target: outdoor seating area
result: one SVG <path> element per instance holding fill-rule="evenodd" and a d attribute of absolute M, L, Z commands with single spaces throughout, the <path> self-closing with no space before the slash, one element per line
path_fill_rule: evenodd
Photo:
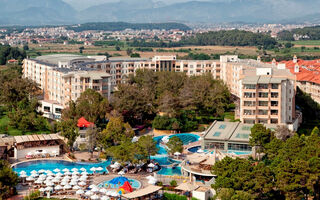
<path fill-rule="evenodd" d="M 66 168 L 61 170 L 57 168 L 53 172 L 49 170 L 41 170 L 37 171 L 35 170 L 31 171 L 31 175 L 28 177 L 26 172 L 22 170 L 19 174 L 20 179 L 21 177 L 22 184 L 30 186 L 32 190 L 39 190 L 42 196 L 53 197 L 61 198 L 62 197 L 68 196 L 79 199 L 87 199 L 98 200 L 96 199 L 106 200 L 115 198 L 116 200 L 124 191 L 128 192 L 132 192 L 133 190 L 131 186 L 128 182 L 124 182 L 123 186 L 117 188 L 111 189 L 113 188 L 108 189 L 99 185 L 93 184 L 93 180 L 96 175 L 95 171 L 99 171 L 99 168 L 94 169 L 90 169 L 91 173 L 87 172 L 85 168 L 78 169 L 74 168 L 70 170 Z M 114 179 L 112 183 L 116 184 L 120 184 L 120 177 Z"/>

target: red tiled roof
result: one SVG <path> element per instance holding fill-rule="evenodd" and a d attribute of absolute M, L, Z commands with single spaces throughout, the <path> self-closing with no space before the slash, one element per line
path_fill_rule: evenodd
<path fill-rule="evenodd" d="M 298 59 L 296 63 L 293 62 L 293 60 L 287 61 L 281 61 L 277 63 L 282 63 L 286 65 L 286 68 L 290 70 L 290 72 L 296 75 L 297 81 L 304 81 L 320 84 L 320 59 L 314 60 L 306 60 Z M 294 70 L 294 68 L 297 63 L 299 66 L 299 72 L 295 73 Z"/>

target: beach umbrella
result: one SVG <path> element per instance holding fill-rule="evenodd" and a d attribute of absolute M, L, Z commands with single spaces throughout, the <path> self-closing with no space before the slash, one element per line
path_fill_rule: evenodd
<path fill-rule="evenodd" d="M 63 185 L 63 186 L 68 184 L 68 182 L 67 181 L 63 181 L 59 184 Z"/>
<path fill-rule="evenodd" d="M 21 174 L 20 177 L 23 178 L 27 177 L 27 175 L 25 174 Z"/>
<path fill-rule="evenodd" d="M 174 155 L 177 156 L 181 155 L 181 153 L 179 152 L 175 152 Z"/>
<path fill-rule="evenodd" d="M 42 178 L 46 178 L 47 176 L 44 174 L 42 174 L 38 177 Z"/>
<path fill-rule="evenodd" d="M 31 173 L 32 174 L 36 174 L 39 173 L 35 170 L 32 170 Z"/>
<path fill-rule="evenodd" d="M 70 171 L 66 171 L 65 173 L 64 171 L 64 175 L 71 175 L 71 172 Z"/>
<path fill-rule="evenodd" d="M 83 181 L 82 181 L 78 183 L 79 184 L 77 185 L 84 186 L 87 184 Z"/>
<path fill-rule="evenodd" d="M 51 180 L 55 178 L 51 176 L 50 176 L 48 176 L 47 175 L 46 180 Z"/>
<path fill-rule="evenodd" d="M 48 182 L 47 181 L 46 186 L 53 186 L 56 185 L 52 182 Z"/>
<path fill-rule="evenodd" d="M 107 196 L 103 196 L 102 195 L 101 200 L 109 200 L 111 199 Z"/>
<path fill-rule="evenodd" d="M 77 185 L 76 185 L 75 186 L 74 185 L 72 189 L 74 190 L 78 190 L 82 188 L 81 187 Z"/>
<path fill-rule="evenodd" d="M 42 169 L 37 172 L 39 173 L 45 173 L 45 171 L 46 170 Z"/>
<path fill-rule="evenodd" d="M 72 168 L 71 171 L 74 171 L 72 172 L 77 171 L 79 170 L 76 168 Z"/>
<path fill-rule="evenodd" d="M 78 180 L 82 181 L 86 181 L 87 179 L 87 177 L 82 177 L 84 176 L 80 177 L 80 179 Z"/>
<path fill-rule="evenodd" d="M 198 149 L 197 152 L 198 153 L 202 153 L 205 152 L 201 149 Z"/>
<path fill-rule="evenodd" d="M 38 179 L 33 183 L 38 184 L 42 184 L 43 181 L 40 179 Z"/>
<path fill-rule="evenodd" d="M 96 195 L 91 196 L 90 198 L 93 200 L 95 200 L 99 199 L 99 196 L 95 194 Z"/>
<path fill-rule="evenodd" d="M 34 178 L 31 176 L 30 176 L 25 179 L 28 181 L 34 181 Z"/>
<path fill-rule="evenodd" d="M 104 188 L 102 188 L 99 190 L 99 192 L 104 194 L 108 191 Z"/>
<path fill-rule="evenodd" d="M 68 190 L 72 188 L 71 185 L 68 184 L 63 187 L 64 190 Z"/>
<path fill-rule="evenodd" d="M 84 194 L 84 191 L 80 189 L 81 190 L 77 190 L 76 193 L 78 195 Z"/>
<path fill-rule="evenodd" d="M 117 174 L 120 175 L 121 175 L 121 176 L 125 174 L 125 172 L 121 171 Z"/>
<path fill-rule="evenodd" d="M 61 171 L 66 172 L 70 170 L 66 168 L 65 168 Z"/>
<path fill-rule="evenodd" d="M 55 179 L 52 180 L 53 183 L 59 183 L 60 181 L 60 180 L 55 178 Z"/>
<path fill-rule="evenodd" d="M 149 168 L 154 168 L 156 166 L 152 163 L 151 163 L 149 164 L 148 165 Z"/>
<path fill-rule="evenodd" d="M 58 176 L 62 176 L 64 175 L 60 172 L 59 172 L 55 175 Z"/>
<path fill-rule="evenodd" d="M 69 184 L 72 186 L 73 186 L 77 185 L 77 182 L 73 181 L 72 180 Z"/>
<path fill-rule="evenodd" d="M 102 171 L 104 169 L 101 167 L 96 168 L 97 171 Z"/>
<path fill-rule="evenodd" d="M 150 175 L 145 178 L 149 180 L 153 178 L 154 178 L 154 177 Z"/>
<path fill-rule="evenodd" d="M 120 195 L 118 193 L 114 191 L 114 192 L 111 193 L 111 196 L 114 197 L 118 197 Z"/>
<path fill-rule="evenodd" d="M 78 175 L 80 173 L 78 171 L 74 171 L 73 170 L 72 175 Z"/>
<path fill-rule="evenodd" d="M 19 174 L 22 175 L 26 175 L 26 172 L 22 170 Z"/>
<path fill-rule="evenodd" d="M 86 170 L 86 169 L 82 167 L 81 169 L 80 167 L 80 171 L 85 172 Z"/>
<path fill-rule="evenodd" d="M 34 178 L 40 176 L 37 174 L 30 174 L 32 175 L 30 176 Z"/>
<path fill-rule="evenodd" d="M 95 169 L 97 168 L 94 167 L 90 168 L 90 170 L 91 171 L 95 172 L 97 170 Z"/>
<path fill-rule="evenodd" d="M 64 188 L 60 185 L 57 185 L 55 188 L 55 190 L 62 190 Z"/>
<path fill-rule="evenodd" d="M 46 186 L 45 191 L 52 191 L 54 189 L 51 187 L 47 187 Z"/>
<path fill-rule="evenodd" d="M 62 178 L 65 179 L 69 180 L 71 177 L 67 175 Z"/>
<path fill-rule="evenodd" d="M 113 164 L 111 164 L 110 167 L 113 168 L 117 168 L 117 166 Z"/>
<path fill-rule="evenodd" d="M 45 188 L 40 188 L 39 191 L 42 192 L 46 191 Z"/>
<path fill-rule="evenodd" d="M 97 187 L 95 187 L 90 190 L 93 192 L 99 192 L 99 188 Z"/>
<path fill-rule="evenodd" d="M 153 177 L 149 179 L 148 184 L 156 185 L 155 184 L 157 183 L 157 179 Z"/>
<path fill-rule="evenodd" d="M 50 174 L 53 172 L 50 170 L 46 170 L 45 173 Z"/>
<path fill-rule="evenodd" d="M 80 173 L 82 174 L 80 175 L 87 175 L 89 173 L 85 171 L 84 171 Z"/>
<path fill-rule="evenodd" d="M 60 169 L 57 168 L 52 171 L 56 172 L 60 172 Z"/>
<path fill-rule="evenodd" d="M 86 196 L 90 196 L 93 195 L 93 192 L 89 190 L 89 192 L 88 190 L 85 194 Z"/>
<path fill-rule="evenodd" d="M 91 189 L 98 187 L 97 186 L 93 184 L 92 184 L 88 187 Z"/>

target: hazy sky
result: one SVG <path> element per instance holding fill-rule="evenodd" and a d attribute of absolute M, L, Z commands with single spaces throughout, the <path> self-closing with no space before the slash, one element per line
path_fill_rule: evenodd
<path fill-rule="evenodd" d="M 121 0 L 62 0 L 68 3 L 74 7 L 81 10 L 82 9 L 84 9 L 94 5 L 98 5 L 104 3 L 117 2 Z M 167 4 L 178 3 L 176 2 L 181 2 L 192 1 L 190 0 L 153 0 L 154 2 L 161 1 Z M 133 0 L 128 0 L 131 1 Z"/>

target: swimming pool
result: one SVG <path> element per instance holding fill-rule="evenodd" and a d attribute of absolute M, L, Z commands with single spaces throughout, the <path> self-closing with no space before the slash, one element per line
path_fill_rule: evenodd
<path fill-rule="evenodd" d="M 178 167 L 168 168 L 166 167 L 162 167 L 160 171 L 159 170 L 157 174 L 164 175 L 181 175 L 181 167 L 177 166 Z"/>
<path fill-rule="evenodd" d="M 54 169 L 58 168 L 58 169 L 62 170 L 65 168 L 69 169 L 71 172 L 71 169 L 75 168 L 79 169 L 81 168 L 85 168 L 89 174 L 90 172 L 91 174 L 90 168 L 95 167 L 95 168 L 100 167 L 104 168 L 103 169 L 103 170 L 99 172 L 107 172 L 109 171 L 105 168 L 111 164 L 110 160 L 104 162 L 96 163 L 71 162 L 62 160 L 37 160 L 33 161 L 29 161 L 21 163 L 18 164 L 12 167 L 14 171 L 18 173 L 18 174 L 22 171 L 26 171 L 27 175 L 31 175 L 31 171 L 35 170 L 38 171 L 43 169 L 44 170 L 51 170 L 54 174 Z"/>
<path fill-rule="evenodd" d="M 251 151 L 240 151 L 232 150 L 228 150 L 227 152 L 225 151 L 221 151 L 225 153 L 229 153 L 231 154 L 233 153 L 237 155 L 248 155 L 252 153 Z M 201 146 L 194 146 L 196 147 L 192 147 L 188 149 L 189 152 L 196 153 L 200 148 L 201 150 Z M 214 153 L 214 150 L 210 151 L 206 149 L 203 151 L 206 153 L 210 152 L 211 154 Z"/>
<path fill-rule="evenodd" d="M 188 133 L 180 133 L 182 134 L 178 134 L 170 135 L 169 138 L 176 136 L 180 138 L 183 143 L 183 145 L 187 145 L 193 142 L 195 142 L 199 140 L 200 138 L 200 136 L 194 134 Z M 159 149 L 157 153 L 160 154 L 167 154 L 167 151 L 164 146 L 160 143 L 161 141 L 164 136 L 159 136 L 152 138 L 157 142 L 157 146 Z"/>
<path fill-rule="evenodd" d="M 113 189 L 117 189 L 123 185 L 117 185 L 119 184 L 113 185 L 115 184 L 110 184 L 110 182 L 112 179 L 109 180 L 107 180 L 97 185 L 99 186 L 97 187 L 101 187 L 99 188 L 103 187 Z M 132 188 L 139 189 L 141 186 L 141 184 L 138 180 L 134 179 L 128 178 L 128 180 Z"/>

